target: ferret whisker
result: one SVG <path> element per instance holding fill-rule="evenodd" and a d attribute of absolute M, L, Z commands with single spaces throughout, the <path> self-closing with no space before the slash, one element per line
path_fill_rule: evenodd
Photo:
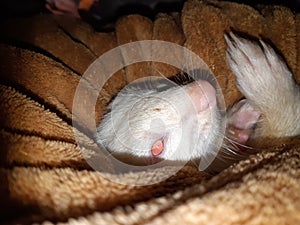
<path fill-rule="evenodd" d="M 228 151 L 228 149 L 224 149 L 224 148 L 219 151 L 222 151 L 222 154 L 219 154 L 217 157 L 217 159 L 222 161 L 224 164 L 228 164 L 228 161 L 233 161 L 231 160 L 238 161 L 244 158 L 244 157 L 246 157 L 241 154 L 235 154 L 231 152 L 233 151 Z"/>
<path fill-rule="evenodd" d="M 226 137 L 224 137 L 224 141 L 223 141 L 222 147 L 230 147 L 236 150 L 237 152 L 239 148 L 238 146 L 238 143 L 236 143 L 232 142 L 232 140 Z M 228 145 L 225 141 L 226 140 L 228 141 Z"/>
<path fill-rule="evenodd" d="M 233 145 L 227 146 L 229 145 L 225 145 L 224 144 L 223 149 L 225 149 L 227 153 L 230 153 L 236 156 L 239 156 L 240 154 L 240 152 L 239 152 L 237 147 Z"/>
<path fill-rule="evenodd" d="M 247 145 L 242 144 L 226 136 L 224 137 L 227 141 L 231 142 L 229 143 L 237 147 L 238 146 L 249 149 L 253 149 L 253 148 Z"/>
<path fill-rule="evenodd" d="M 168 79 L 162 72 L 155 67 L 154 66 L 154 70 L 162 77 L 166 79 Z"/>
<path fill-rule="evenodd" d="M 239 150 L 239 148 L 237 148 L 232 145 L 228 146 L 226 144 L 221 147 L 220 152 L 221 154 L 218 155 L 218 158 L 231 159 L 229 160 L 235 159 L 233 160 L 240 159 L 244 158 L 248 156 L 248 154 L 244 152 Z"/>

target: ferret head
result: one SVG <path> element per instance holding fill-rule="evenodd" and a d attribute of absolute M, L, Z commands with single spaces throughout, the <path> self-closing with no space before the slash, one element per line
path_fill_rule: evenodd
<path fill-rule="evenodd" d="M 163 79 L 154 81 L 145 81 L 128 86 L 119 93 L 109 106 L 109 111 L 105 116 L 97 128 L 96 139 L 97 143 L 112 153 L 120 156 L 128 162 L 135 162 L 138 160 L 143 163 L 150 164 L 161 160 L 176 161 L 188 161 L 205 157 L 215 151 L 218 140 L 223 137 L 220 134 L 221 121 L 217 98 L 216 90 L 208 81 L 200 80 L 192 82 L 183 86 L 176 85 L 170 81 L 166 85 L 166 79 Z"/>

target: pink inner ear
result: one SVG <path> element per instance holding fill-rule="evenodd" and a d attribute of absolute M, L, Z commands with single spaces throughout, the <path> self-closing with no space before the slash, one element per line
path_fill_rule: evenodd
<path fill-rule="evenodd" d="M 162 139 L 160 139 L 156 141 L 152 146 L 151 151 L 153 156 L 157 156 L 161 154 L 163 152 L 164 148 L 164 144 Z"/>

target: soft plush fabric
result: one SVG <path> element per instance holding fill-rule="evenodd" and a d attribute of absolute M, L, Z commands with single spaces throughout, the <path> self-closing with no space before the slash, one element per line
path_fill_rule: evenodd
<path fill-rule="evenodd" d="M 119 19 L 115 26 L 115 31 L 103 33 L 96 32 L 87 24 L 77 19 L 45 14 L 24 18 L 11 18 L 1 22 L 0 67 L 0 125 L 0 141 L 1 145 L 0 170 L 1 222 L 9 224 L 51 223 L 70 224 L 241 224 L 300 224 L 300 141 L 297 137 L 287 140 L 275 140 L 266 146 L 256 149 L 257 153 L 235 164 L 216 175 L 201 172 L 189 164 L 163 182 L 145 186 L 137 186 L 120 184 L 128 181 L 141 179 L 150 181 L 164 175 L 167 171 L 172 171 L 172 167 L 161 168 L 154 171 L 144 171 L 122 174 L 118 176 L 94 171 L 86 162 L 82 154 L 89 155 L 96 146 L 91 137 L 91 131 L 72 127 L 72 107 L 74 94 L 81 76 L 90 64 L 105 52 L 119 45 L 138 40 L 163 40 L 173 42 L 191 49 L 207 63 L 216 76 L 224 95 L 227 107 L 242 97 L 235 84 L 234 77 L 225 61 L 225 52 L 226 46 L 223 33 L 232 30 L 254 37 L 261 37 L 273 44 L 282 55 L 299 82 L 300 76 L 300 16 L 281 6 L 259 6 L 255 9 L 241 4 L 219 1 L 204 1 L 190 0 L 185 3 L 182 11 L 169 14 L 158 14 L 154 21 L 139 15 L 130 15 Z M 129 66 L 115 74 L 100 93 L 97 103 L 96 119 L 98 123 L 108 102 L 123 86 L 137 78 L 154 74 L 158 71 L 167 76 L 172 76 L 177 70 L 166 65 L 157 63 L 142 63 Z M 82 113 L 74 116 L 82 122 L 80 128 L 90 123 L 83 108 Z M 84 151 L 80 151 L 73 133 L 81 137 Z M 93 83 L 86 80 L 91 94 L 97 94 L 93 88 Z"/>

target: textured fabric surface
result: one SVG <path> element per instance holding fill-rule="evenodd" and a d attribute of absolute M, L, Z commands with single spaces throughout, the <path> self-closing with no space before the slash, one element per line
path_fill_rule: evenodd
<path fill-rule="evenodd" d="M 0 97 L 0 141 L 1 145 L 0 168 L 0 219 L 5 224 L 57 223 L 64 224 L 300 224 L 300 141 L 297 137 L 287 140 L 273 140 L 261 148 L 256 149 L 257 153 L 233 165 L 214 176 L 198 170 L 191 165 L 187 165 L 169 178 L 159 183 L 145 186 L 137 186 L 121 183 L 139 180 L 152 181 L 175 169 L 170 167 L 161 168 L 153 171 L 143 171 L 118 175 L 96 172 L 87 163 L 84 157 L 89 157 L 96 147 L 90 130 L 81 128 L 89 126 L 88 112 L 83 108 L 78 115 L 74 115 L 79 122 L 79 128 L 72 127 L 72 107 L 75 90 L 83 73 L 95 59 L 116 46 L 138 40 L 165 40 L 184 46 L 198 54 L 209 66 L 214 73 L 222 89 L 228 107 L 243 96 L 236 87 L 233 75 L 225 61 L 225 42 L 223 33 L 232 30 L 254 37 L 262 37 L 272 43 L 282 55 L 298 81 L 300 80 L 300 16 L 281 6 L 259 6 L 255 9 L 248 6 L 235 3 L 218 1 L 200 1 L 192 0 L 185 3 L 182 11 L 169 14 L 159 14 L 153 21 L 140 15 L 130 15 L 119 19 L 115 26 L 115 31 L 104 33 L 95 32 L 89 25 L 77 19 L 50 15 L 38 15 L 33 17 L 8 19 L 0 23 Z M 93 82 L 86 80 L 87 95 L 98 95 L 96 121 L 99 122 L 108 102 L 126 84 L 139 77 L 154 75 L 159 71 L 166 76 L 172 76 L 178 72 L 175 68 L 160 63 L 148 62 L 131 65 L 119 71 L 109 79 L 100 94 L 96 91 Z M 80 150 L 73 134 L 80 137 L 84 151 Z"/>

